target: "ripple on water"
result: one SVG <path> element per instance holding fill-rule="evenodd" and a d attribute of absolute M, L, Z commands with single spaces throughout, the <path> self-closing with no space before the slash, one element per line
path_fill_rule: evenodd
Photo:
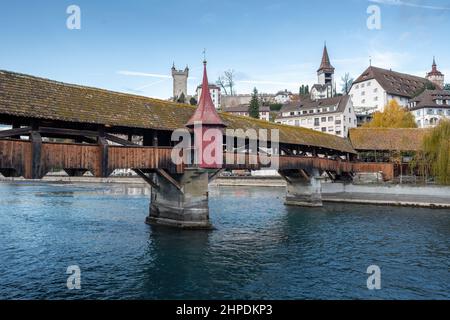
<path fill-rule="evenodd" d="M 277 188 L 215 188 L 211 190 L 210 208 L 212 221 L 217 229 L 212 232 L 187 232 L 162 228 L 151 228 L 143 223 L 148 211 L 148 191 L 135 186 L 109 185 L 61 185 L 26 183 L 0 184 L 0 298 L 13 299 L 315 299 L 419 299 L 450 298 L 450 212 L 437 210 L 349 205 L 327 205 L 321 209 L 293 208 L 283 206 L 284 190 Z M 366 268 L 374 263 L 382 268 L 382 291 L 369 292 L 366 287 Z M 82 291 L 68 291 L 66 287 L 66 270 L 69 265 L 79 265 L 82 271 Z"/>

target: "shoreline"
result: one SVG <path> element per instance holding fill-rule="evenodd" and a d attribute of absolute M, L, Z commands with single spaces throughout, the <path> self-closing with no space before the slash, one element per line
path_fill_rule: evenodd
<path fill-rule="evenodd" d="M 359 204 L 388 206 L 399 207 L 409 207 L 443 209 L 450 209 L 450 187 L 443 186 L 401 185 L 379 184 L 368 184 L 364 185 L 339 183 L 322 183 L 322 198 L 324 203 L 338 203 Z M 112 177 L 106 178 L 84 177 L 48 176 L 41 180 L 28 180 L 21 178 L 5 178 L 0 175 L 0 183 L 29 182 L 71 184 L 75 183 L 116 184 L 148 186 L 140 177 Z M 286 187 L 286 182 L 282 179 L 278 177 L 219 177 L 210 184 L 211 187 L 252 187 L 281 188 Z"/>

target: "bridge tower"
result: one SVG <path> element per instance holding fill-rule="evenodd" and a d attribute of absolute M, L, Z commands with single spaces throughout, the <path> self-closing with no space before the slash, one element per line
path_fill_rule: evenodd
<path fill-rule="evenodd" d="M 187 229 L 211 229 L 209 215 L 208 190 L 209 181 L 220 172 L 223 166 L 223 152 L 224 130 L 226 126 L 217 112 L 210 95 L 206 64 L 204 60 L 204 70 L 201 96 L 198 107 L 188 122 L 186 126 L 194 136 L 193 142 L 194 158 L 194 163 L 181 174 L 173 174 L 164 176 L 155 175 L 156 183 L 160 188 L 152 188 L 152 195 L 150 213 L 146 223 L 176 227 Z M 212 150 L 211 154 L 207 154 L 207 150 Z"/>

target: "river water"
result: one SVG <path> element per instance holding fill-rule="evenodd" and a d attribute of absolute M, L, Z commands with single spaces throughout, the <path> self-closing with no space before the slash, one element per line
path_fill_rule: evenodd
<path fill-rule="evenodd" d="M 0 299 L 441 299 L 450 299 L 450 211 L 436 210 L 331 204 L 319 209 L 291 208 L 283 206 L 284 188 L 214 188 L 210 190 L 211 218 L 216 230 L 209 232 L 196 232 L 150 227 L 144 223 L 149 203 L 149 191 L 139 187 L 120 185 L 86 185 L 15 183 L 2 183 L 0 189 Z M 381 270 L 381 290 L 370 291 L 367 287 L 367 267 L 377 265 Z M 79 266 L 81 273 L 81 290 L 67 290 L 67 268 L 74 265 Z"/>

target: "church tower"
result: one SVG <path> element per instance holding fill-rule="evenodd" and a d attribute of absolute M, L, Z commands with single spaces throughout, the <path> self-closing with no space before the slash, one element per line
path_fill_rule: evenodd
<path fill-rule="evenodd" d="M 437 66 L 435 58 L 433 58 L 433 60 L 432 71 L 427 74 L 426 78 L 438 87 L 438 89 L 443 89 L 444 87 L 445 79 L 444 74 L 441 73 L 437 68 Z"/>
<path fill-rule="evenodd" d="M 319 84 L 325 87 L 326 86 L 331 92 L 332 93 L 328 94 L 328 97 L 332 97 L 335 95 L 336 91 L 334 77 L 335 68 L 332 66 L 330 60 L 326 44 L 325 44 L 321 63 L 320 67 L 317 72 L 318 76 L 318 84 Z"/>
<path fill-rule="evenodd" d="M 189 75 L 189 69 L 187 65 L 185 69 L 186 70 L 177 70 L 175 66 L 175 64 L 174 63 L 172 68 L 173 86 L 173 97 L 174 101 L 176 101 L 183 95 L 187 100 L 187 82 Z"/>

